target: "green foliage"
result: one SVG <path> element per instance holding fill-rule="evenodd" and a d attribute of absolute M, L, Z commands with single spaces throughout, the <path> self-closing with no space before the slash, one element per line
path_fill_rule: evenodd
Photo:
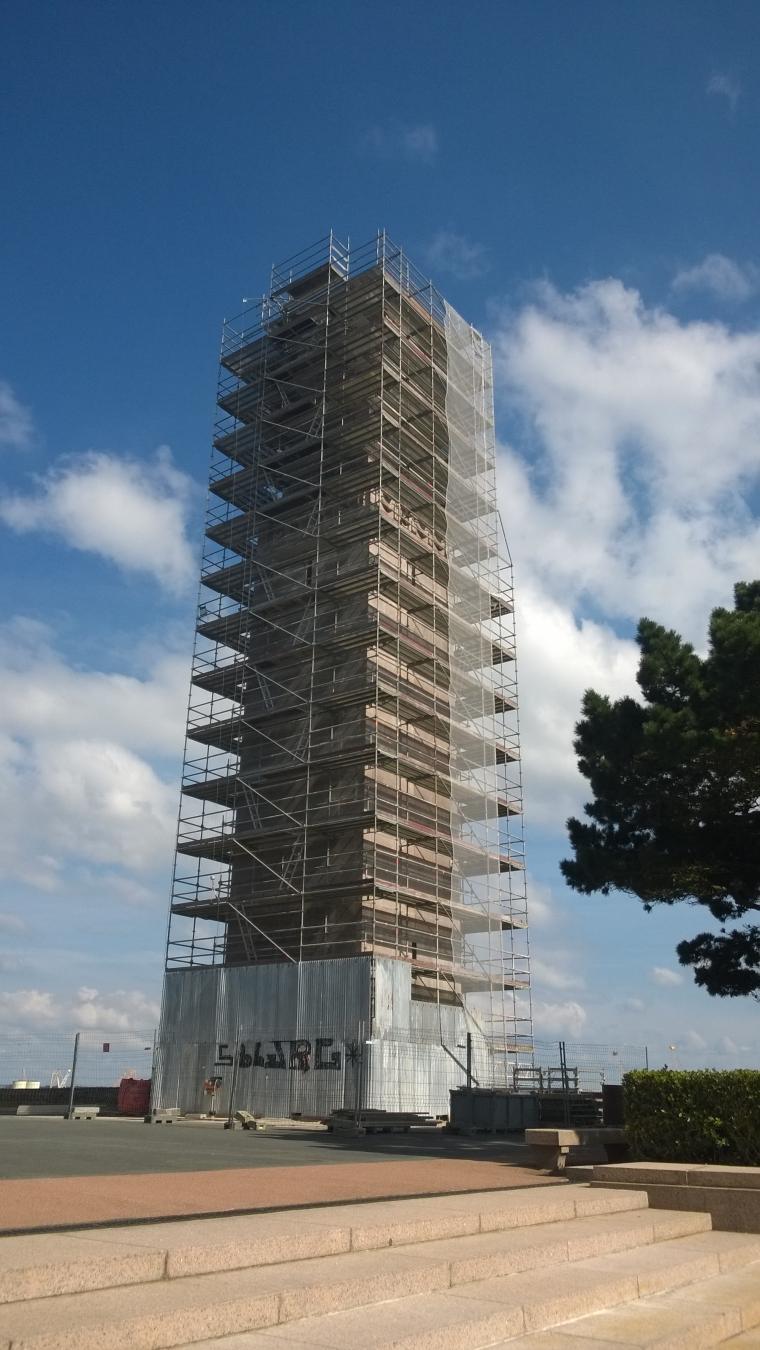
<path fill-rule="evenodd" d="M 624 1075 L 624 1105 L 626 1129 L 633 1156 L 640 1160 L 694 1163 L 713 1163 L 755 1166 L 760 1165 L 760 1070 L 637 1071 Z"/>
<path fill-rule="evenodd" d="M 646 908 L 683 901 L 704 906 L 717 927 L 677 946 L 681 963 L 693 967 L 695 982 L 714 994 L 735 996 L 760 993 L 760 926 L 742 921 L 760 911 L 760 581 L 736 585 L 734 610 L 715 609 L 710 618 L 708 655 L 703 659 L 677 634 L 645 618 L 638 625 L 640 701 L 625 697 L 615 702 L 592 690 L 586 692 L 574 742 L 581 773 L 589 780 L 594 799 L 584 807 L 589 821 L 568 820 L 568 831 L 574 856 L 560 865 L 570 886 L 584 893 L 622 891 L 638 896 Z"/>

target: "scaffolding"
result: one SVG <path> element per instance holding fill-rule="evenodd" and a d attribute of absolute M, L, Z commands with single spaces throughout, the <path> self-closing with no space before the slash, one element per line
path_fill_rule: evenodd
<path fill-rule="evenodd" d="M 531 1020 L 511 563 L 497 507 L 490 348 L 383 234 L 352 251 L 332 235 L 272 271 L 271 288 L 258 307 L 224 326 L 206 528 L 166 968 L 328 960 L 370 953 L 410 965 L 413 1001 L 466 1007 L 495 1045 L 530 1049 Z"/>

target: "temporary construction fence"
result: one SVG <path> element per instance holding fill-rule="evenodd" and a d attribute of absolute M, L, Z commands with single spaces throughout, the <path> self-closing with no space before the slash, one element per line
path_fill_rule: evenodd
<path fill-rule="evenodd" d="M 157 1034 L 92 1031 L 63 1035 L 0 1038 L 0 1085 L 28 1094 L 37 1091 L 117 1085 L 123 1077 L 153 1078 L 153 1106 L 178 1107 L 182 1113 L 227 1115 L 231 1109 L 245 1109 L 265 1116 L 320 1118 L 334 1110 L 389 1109 L 447 1115 L 450 1090 L 466 1085 L 558 1097 L 601 1092 L 605 1084 L 619 1083 L 627 1069 L 648 1067 L 647 1047 L 538 1040 L 518 1052 L 472 1032 L 453 1044 L 419 1035 L 371 1036 L 362 1022 L 347 1035 L 327 1026 L 298 1035 L 290 1028 L 275 1036 L 243 1025 L 231 1041 L 204 1040 L 164 1043 Z"/>
<path fill-rule="evenodd" d="M 116 1086 L 125 1077 L 150 1078 L 152 1069 L 155 1038 L 153 1029 L 143 1032 L 84 1030 L 77 1033 L 0 1034 L 0 1086 L 7 1088 L 24 1085 L 27 1090 L 60 1089 L 70 1087 L 76 1046 L 75 1078 L 78 1083 L 92 1087 Z"/>
<path fill-rule="evenodd" d="M 527 1093 L 568 1095 L 601 1092 L 605 1084 L 619 1083 L 627 1069 L 648 1066 L 646 1046 L 585 1045 L 558 1041 L 536 1041 L 519 1052 L 473 1033 L 453 1043 L 416 1035 L 369 1036 L 366 1024 L 358 1024 L 350 1035 L 335 1035 L 333 1027 L 310 1028 L 308 1035 L 297 1035 L 291 1030 L 265 1036 L 243 1026 L 232 1042 L 193 1041 L 178 1047 L 157 1041 L 153 1103 L 187 1112 L 228 1113 L 232 1107 L 274 1117 L 322 1117 L 334 1110 L 378 1109 L 423 1112 L 442 1117 L 448 1113 L 450 1090 L 466 1085 Z"/>

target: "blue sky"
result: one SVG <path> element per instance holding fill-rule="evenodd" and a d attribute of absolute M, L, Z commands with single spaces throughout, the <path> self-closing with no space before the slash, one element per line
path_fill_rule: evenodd
<path fill-rule="evenodd" d="M 0 362 L 0 538 L 6 594 L 0 637 L 0 803 L 6 825 L 0 892 L 0 1025 L 43 1030 L 75 1025 L 149 1028 L 158 998 L 203 503 L 221 318 L 264 289 L 271 265 L 330 230 L 360 243 L 383 226 L 494 345 L 503 510 L 517 570 L 528 842 L 534 900 L 538 1027 L 547 1035 L 651 1042 L 655 1056 L 710 1063 L 756 1062 L 753 1007 L 707 999 L 676 968 L 674 942 L 697 929 L 699 916 L 683 909 L 646 916 L 634 902 L 569 896 L 558 874 L 565 816 L 583 800 L 569 745 L 582 688 L 630 689 L 635 660 L 629 636 L 643 611 L 701 638 L 710 606 L 730 601 L 732 581 L 758 573 L 760 262 L 756 252 L 760 13 L 754 3 L 507 2 L 388 4 L 161 3 L 55 5 L 5 4 L 0 58 L 5 117 L 0 133 L 3 190 Z"/>

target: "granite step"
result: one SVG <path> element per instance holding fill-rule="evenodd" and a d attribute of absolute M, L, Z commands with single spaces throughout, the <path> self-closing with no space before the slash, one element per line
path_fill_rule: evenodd
<path fill-rule="evenodd" d="M 709 1260 L 699 1244 L 707 1235 L 704 1215 L 639 1210 L 587 1215 L 543 1224 L 503 1227 L 457 1237 L 335 1254 L 201 1275 L 195 1274 L 125 1286 L 12 1302 L 0 1309 L 0 1347 L 22 1350 L 73 1350 L 91 1346 L 103 1350 L 157 1350 L 274 1326 L 283 1331 L 296 1323 L 295 1335 L 308 1345 L 318 1318 L 357 1309 L 366 1322 L 419 1296 L 466 1298 L 470 1290 L 486 1300 L 481 1317 L 468 1333 L 470 1347 L 474 1335 L 504 1336 L 503 1309 L 493 1310 L 489 1290 L 502 1288 L 503 1280 L 533 1280 L 550 1268 L 551 1280 L 563 1282 L 567 1298 L 575 1287 L 573 1271 L 587 1265 L 589 1256 L 657 1245 L 666 1250 L 681 1237 L 698 1244 L 680 1255 L 681 1268 L 704 1270 Z M 637 1285 L 631 1273 L 590 1268 L 578 1279 L 600 1289 L 601 1307 L 615 1301 L 615 1288 L 635 1298 Z M 448 1309 L 455 1325 L 467 1320 L 458 1302 Z M 486 1223 L 504 1220 L 497 1208 L 485 1212 Z M 509 1316 L 519 1332 L 525 1325 L 510 1306 Z"/>
<path fill-rule="evenodd" d="M 705 1350 L 709 1347 L 723 1345 L 741 1350 L 756 1350 L 760 1345 L 760 1260 L 739 1269 L 675 1288 L 660 1294 L 596 1312 L 538 1333 L 503 1339 L 494 1346 L 494 1350 L 603 1350 L 607 1347 L 636 1347 L 640 1350 Z M 714 1237 L 747 1238 L 744 1234 L 715 1233 Z M 232 1350 L 233 1339 L 222 1343 Z"/>
<path fill-rule="evenodd" d="M 529 1189 L 314 1208 L 270 1214 L 93 1229 L 64 1233 L 0 1238 L 0 1303 L 54 1296 L 315 1258 L 516 1229 L 579 1218 L 648 1211 L 645 1193 L 562 1185 Z"/>
<path fill-rule="evenodd" d="M 197 1342 L 195 1350 L 276 1350 L 280 1347 L 328 1347 L 332 1350 L 351 1350 L 358 1344 L 365 1350 L 474 1350 L 491 1345 L 513 1350 L 607 1350 L 624 1346 L 657 1346 L 661 1350 L 694 1350 L 719 1344 L 760 1315 L 760 1262 L 736 1265 L 758 1255 L 754 1243 L 716 1244 L 713 1251 L 705 1233 L 705 1241 L 694 1245 L 693 1239 L 673 1240 L 656 1249 L 640 1250 L 591 1259 L 569 1266 L 486 1280 L 434 1294 L 423 1294 L 365 1309 L 354 1309 L 240 1335 Z M 722 1259 L 733 1268 L 721 1274 Z"/>

